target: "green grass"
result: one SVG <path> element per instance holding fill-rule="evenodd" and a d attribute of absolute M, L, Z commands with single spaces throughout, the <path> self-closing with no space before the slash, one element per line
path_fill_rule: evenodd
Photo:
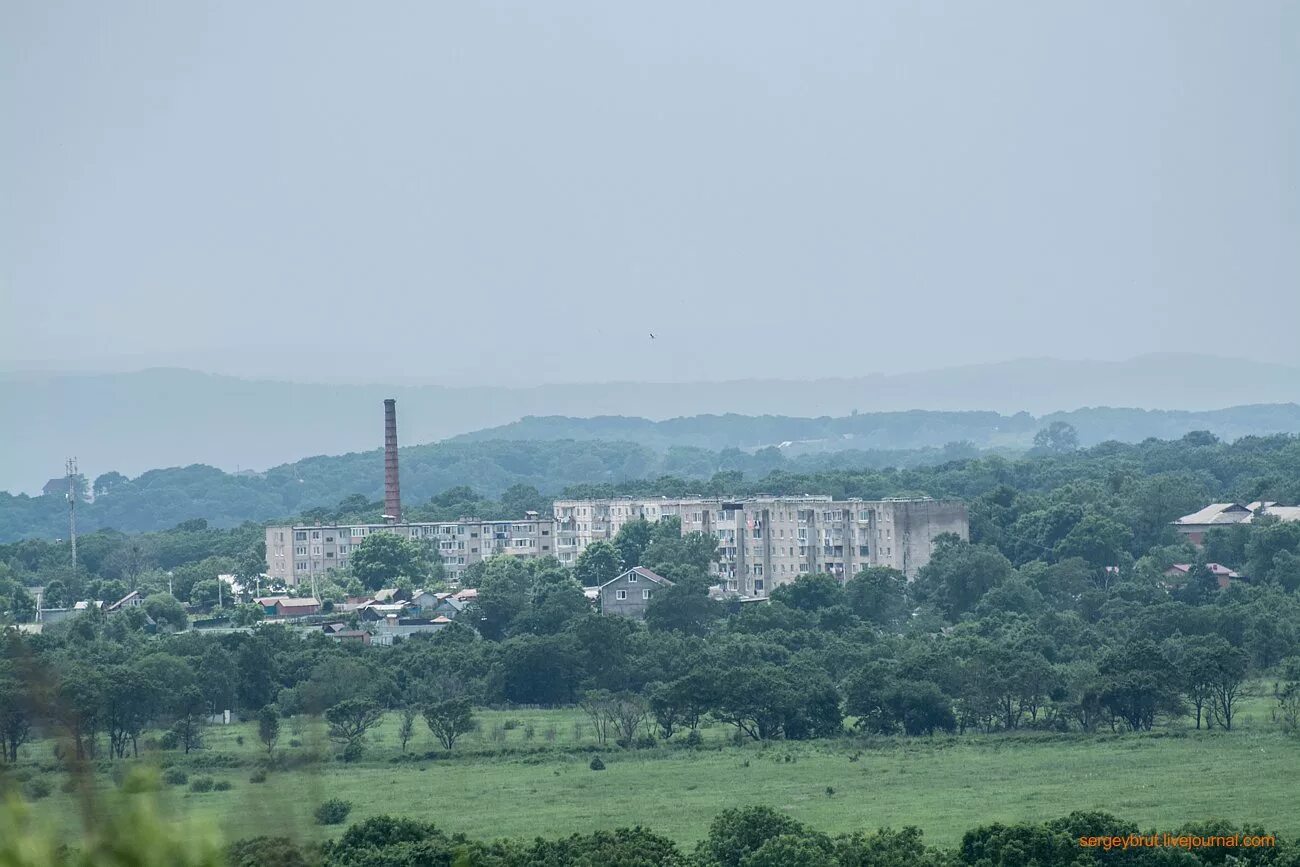
<path fill-rule="evenodd" d="M 272 773 L 264 785 L 247 781 L 261 749 L 252 723 L 211 729 L 205 755 L 226 754 L 248 762 L 241 768 L 189 769 L 191 779 L 200 774 L 234 783 L 232 792 L 191 793 L 184 787 L 166 787 L 160 799 L 167 814 L 215 824 L 230 838 L 276 833 L 306 839 L 339 833 L 314 826 L 310 813 L 322 800 L 338 796 L 354 803 L 349 822 L 385 812 L 431 820 L 445 830 L 482 838 L 552 836 L 639 823 L 688 845 L 703 837 L 714 814 L 727 807 L 767 803 L 829 833 L 911 824 L 922 827 L 931 843 L 954 844 L 965 830 L 985 822 L 1048 819 L 1079 809 L 1101 809 L 1161 830 L 1206 817 L 1257 822 L 1290 836 L 1300 836 L 1300 813 L 1295 810 L 1296 779 L 1300 778 L 1300 741 L 1274 732 L 1265 703 L 1249 707 L 1235 732 L 1195 732 L 1181 726 L 1149 734 L 854 740 L 730 746 L 731 729 L 716 725 L 705 731 L 707 749 L 600 750 L 608 770 L 589 771 L 591 730 L 574 731 L 578 711 L 483 711 L 480 730 L 456 745 L 457 758 L 422 758 L 437 747 L 421 719 L 411 748 L 421 759 L 395 764 L 397 718 L 391 714 L 368 746 L 366 759 L 352 766 L 334 761 L 306 770 Z M 35 808 L 69 836 L 79 827 L 76 800 L 57 789 Z M 279 750 L 292 754 L 325 743 L 320 725 L 286 721 Z M 27 749 L 34 760 L 49 764 L 48 741 Z M 512 718 L 522 725 L 495 737 L 493 732 Z M 96 785 L 107 790 L 113 783 L 102 773 Z M 535 735 L 528 741 L 523 727 L 531 721 Z M 543 733 L 554 725 L 553 743 Z M 287 746 L 297 736 L 304 747 Z"/>

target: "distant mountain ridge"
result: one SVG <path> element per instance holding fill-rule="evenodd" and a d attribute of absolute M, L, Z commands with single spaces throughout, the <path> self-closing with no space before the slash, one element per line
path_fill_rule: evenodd
<path fill-rule="evenodd" d="M 1038 430 L 1060 420 L 1076 428 L 1082 447 L 1110 440 L 1136 442 L 1149 438 L 1176 439 L 1192 431 L 1207 430 L 1224 440 L 1233 440 L 1249 435 L 1300 432 L 1300 405 L 1292 403 L 1249 405 L 1209 411 L 1159 410 L 1101 407 L 1051 413 L 1038 418 L 1026 412 L 1008 416 L 992 412 L 945 412 L 916 410 L 892 413 L 862 413 L 841 417 L 804 418 L 785 416 L 704 415 L 655 421 L 643 418 L 616 416 L 581 418 L 557 416 L 529 416 L 512 423 L 453 437 L 450 442 L 591 440 L 626 441 L 654 448 L 691 447 L 717 450 L 737 448 L 747 451 L 776 446 L 788 455 L 819 451 L 935 448 L 960 441 L 981 448 L 1028 448 Z"/>
<path fill-rule="evenodd" d="M 741 379 L 727 382 L 562 384 L 528 388 L 285 382 L 236 378 L 175 369 L 150 369 L 132 373 L 64 374 L 29 370 L 0 374 L 0 417 L 6 421 L 0 459 L 0 490 L 37 492 L 45 481 L 61 474 L 65 458 L 76 455 L 88 476 L 114 470 L 133 476 L 152 468 L 203 463 L 229 470 L 270 467 L 312 454 L 334 454 L 375 449 L 382 437 L 381 401 L 388 396 L 398 399 L 399 433 L 403 444 L 429 442 L 532 416 L 624 416 L 661 420 L 710 413 L 756 415 L 778 412 L 789 417 L 846 416 L 855 409 L 862 413 L 922 410 L 1048 413 L 1079 406 L 1141 406 L 1156 409 L 1206 410 L 1235 405 L 1300 402 L 1300 370 L 1280 365 L 1196 355 L 1147 355 L 1121 362 L 1032 359 L 901 374 L 797 381 Z M 436 371 L 412 371 L 409 379 L 437 382 Z"/>

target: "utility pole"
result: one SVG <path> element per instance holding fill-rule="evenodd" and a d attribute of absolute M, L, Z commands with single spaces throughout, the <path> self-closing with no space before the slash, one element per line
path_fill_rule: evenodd
<path fill-rule="evenodd" d="M 76 529 L 75 508 L 78 493 L 76 489 L 77 459 L 74 457 L 67 459 L 66 468 L 68 483 L 68 492 L 67 497 L 69 512 L 69 517 L 71 552 L 73 578 L 75 580 L 77 569 Z"/>

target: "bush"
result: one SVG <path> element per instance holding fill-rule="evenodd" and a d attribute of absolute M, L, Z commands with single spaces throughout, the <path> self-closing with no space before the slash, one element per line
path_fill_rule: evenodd
<path fill-rule="evenodd" d="M 697 729 L 691 729 L 685 740 L 686 747 L 696 748 L 701 746 L 703 742 L 702 733 Z"/>
<path fill-rule="evenodd" d="M 76 792 L 79 786 L 78 779 L 74 776 L 69 776 L 60 786 L 60 791 L 66 794 L 70 794 Z"/>
<path fill-rule="evenodd" d="M 502 725 L 502 729 L 505 731 L 511 731 L 521 727 L 523 725 L 522 721 L 515 719 L 507 719 Z"/>
<path fill-rule="evenodd" d="M 289 742 L 289 746 L 293 748 L 298 748 L 302 746 L 302 741 L 297 738 L 291 738 Z"/>
<path fill-rule="evenodd" d="M 258 784 L 265 783 L 268 777 L 267 771 L 264 769 L 258 769 L 250 776 L 249 781 L 251 783 Z"/>
<path fill-rule="evenodd" d="M 229 846 L 227 852 L 226 863 L 233 867 L 265 867 L 270 864 L 279 867 L 307 867 L 308 862 L 303 853 L 290 839 L 282 837 L 256 837 L 237 841 Z"/>
<path fill-rule="evenodd" d="M 188 775 L 184 770 L 177 768 L 170 768 L 162 774 L 162 781 L 169 785 L 185 785 L 188 781 Z"/>
<path fill-rule="evenodd" d="M 594 771 L 601 771 L 605 769 L 605 765 L 599 756 L 594 756 L 589 764 L 589 768 Z"/>
<path fill-rule="evenodd" d="M 141 767 L 135 767 L 128 771 L 118 783 L 123 793 L 134 794 L 159 791 L 162 787 L 159 779 L 154 773 Z"/>
<path fill-rule="evenodd" d="M 352 809 L 352 803 L 336 798 L 332 798 L 320 804 L 313 812 L 316 823 L 320 825 L 336 825 L 344 822 Z"/>
<path fill-rule="evenodd" d="M 215 785 L 215 781 L 210 777 L 198 777 L 189 783 L 189 791 L 197 793 L 211 792 Z"/>
<path fill-rule="evenodd" d="M 214 791 L 228 791 L 232 789 L 232 783 L 226 780 L 216 781 L 213 787 Z"/>
<path fill-rule="evenodd" d="M 179 746 L 179 739 L 176 732 L 169 730 L 161 735 L 158 741 L 159 747 L 164 750 L 176 750 Z"/>
<path fill-rule="evenodd" d="M 351 763 L 359 760 L 362 756 L 364 749 L 362 745 L 359 741 L 351 741 L 345 747 L 340 755 L 342 761 Z"/>
<path fill-rule="evenodd" d="M 656 737 L 652 734 L 646 734 L 640 736 L 636 739 L 635 746 L 640 749 L 650 749 L 655 748 L 658 744 Z"/>
<path fill-rule="evenodd" d="M 42 799 L 52 794 L 53 787 L 49 781 L 41 777 L 34 777 L 22 785 L 22 790 L 26 798 L 33 801 Z"/>
<path fill-rule="evenodd" d="M 245 742 L 244 735 L 237 735 L 236 740 L 237 745 L 243 746 Z"/>

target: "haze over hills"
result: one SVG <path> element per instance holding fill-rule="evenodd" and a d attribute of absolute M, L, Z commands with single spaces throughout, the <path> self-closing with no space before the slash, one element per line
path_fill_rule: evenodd
<path fill-rule="evenodd" d="M 0 377 L 0 415 L 6 419 L 5 448 L 0 454 L 0 489 L 35 493 L 47 479 L 60 475 L 65 457 L 76 455 L 88 477 L 114 470 L 133 476 L 152 468 L 203 463 L 227 470 L 260 469 L 314 455 L 373 449 L 380 439 L 382 398 L 398 398 L 400 437 L 405 445 L 433 441 L 532 416 L 629 416 L 655 420 L 703 414 L 773 414 L 800 417 L 922 409 L 1046 413 L 1083 406 L 1136 406 L 1151 409 L 1205 410 L 1245 404 L 1300 402 L 1300 370 L 1289 366 L 1207 356 L 1145 355 L 1121 362 L 1030 359 L 908 373 L 805 381 L 742 379 L 715 382 L 558 384 L 525 388 L 497 387 L 457 388 L 439 384 L 399 385 L 249 380 L 173 368 L 93 375 L 14 370 Z"/>

